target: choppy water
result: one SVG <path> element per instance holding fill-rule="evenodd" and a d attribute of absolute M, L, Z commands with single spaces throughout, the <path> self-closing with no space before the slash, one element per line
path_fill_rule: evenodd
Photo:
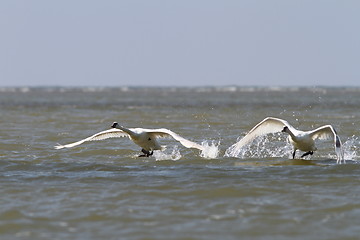
<path fill-rule="evenodd" d="M 0 89 L 1 136 L 0 153 L 0 239 L 278 239 L 358 239 L 360 235 L 360 168 L 359 159 L 360 89 L 348 88 L 244 88 L 234 87 L 208 88 L 10 88 Z M 283 118 L 298 128 L 306 130 L 330 123 L 337 129 L 344 145 L 347 164 L 337 165 L 332 141 L 320 143 L 318 152 L 304 160 L 290 160 L 291 147 L 282 133 L 259 139 L 237 158 L 224 157 L 225 150 L 257 123 L 268 115 Z M 209 151 L 203 156 L 196 150 L 187 149 L 171 140 L 161 141 L 168 147 L 165 151 L 148 158 L 137 158 L 140 149 L 127 139 L 111 139 L 99 142 L 87 143 L 72 149 L 55 150 L 52 146 L 76 141 L 108 128 L 114 120 L 127 127 L 168 128 L 191 140 L 210 146 Z"/>

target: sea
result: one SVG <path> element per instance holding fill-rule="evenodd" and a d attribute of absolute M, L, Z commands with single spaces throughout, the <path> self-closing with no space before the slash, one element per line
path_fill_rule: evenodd
<path fill-rule="evenodd" d="M 106 239 L 153 240 L 211 240 L 254 239 L 273 240 L 292 239 L 341 240 L 360 239 L 360 87 L 242 87 L 236 86 L 210 87 L 5 87 L 0 89 L 0 240 L 24 239 L 81 240 Z M 235 156 L 227 154 L 227 150 L 259 122 L 269 116 L 284 119 L 299 130 L 310 130 L 330 123 L 335 128 L 342 142 L 346 163 L 337 164 L 333 140 L 317 140 L 317 151 L 301 159 L 301 151 L 292 159 L 292 148 L 285 133 L 276 133 L 258 137 Z M 206 150 L 188 149 L 173 139 L 160 139 L 161 144 L 165 146 L 163 151 L 155 151 L 151 157 L 139 157 L 141 148 L 127 138 L 113 138 L 100 141 L 86 142 L 76 147 L 56 150 L 54 146 L 78 141 L 109 128 L 115 121 L 128 128 L 167 128 L 187 139 L 203 145 Z"/>

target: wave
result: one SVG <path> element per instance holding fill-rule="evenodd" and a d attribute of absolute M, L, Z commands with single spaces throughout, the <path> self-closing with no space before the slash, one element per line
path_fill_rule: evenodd
<path fill-rule="evenodd" d="M 146 86 L 122 86 L 118 87 L 90 86 L 66 87 L 55 86 L 53 87 L 31 87 L 27 86 L 11 87 L 0 87 L 0 92 L 5 93 L 32 93 L 36 92 L 55 93 L 62 93 L 81 92 L 85 93 L 108 92 L 181 92 L 210 93 L 224 93 L 265 92 L 301 92 L 324 93 L 335 91 L 340 91 L 344 93 L 349 92 L 360 92 L 360 87 L 319 87 L 321 86 L 313 87 L 299 87 L 269 86 L 260 87 L 258 86 L 231 86 L 182 86 L 174 87 L 154 86 L 150 87 Z"/>

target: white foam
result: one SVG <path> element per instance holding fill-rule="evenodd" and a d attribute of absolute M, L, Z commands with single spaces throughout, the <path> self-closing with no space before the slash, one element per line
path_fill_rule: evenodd
<path fill-rule="evenodd" d="M 343 143 L 344 160 L 351 160 L 355 161 L 359 160 L 359 154 L 360 148 L 358 147 L 359 145 L 359 138 L 354 135 L 353 136 L 349 138 L 344 142 Z"/>
<path fill-rule="evenodd" d="M 200 156 L 200 157 L 210 159 L 214 159 L 218 157 L 219 153 L 219 148 L 220 142 L 215 142 L 214 140 L 212 141 L 203 141 L 201 145 L 204 147 L 204 150 L 201 151 Z"/>
<path fill-rule="evenodd" d="M 292 149 L 291 143 L 288 143 L 287 138 L 285 141 L 284 137 L 277 134 L 270 135 L 266 135 L 261 137 L 256 138 L 253 142 L 247 145 L 240 149 L 236 149 L 236 143 L 231 146 L 227 149 L 225 153 L 225 157 L 249 158 L 253 158 L 276 157 L 283 157 L 289 155 Z M 276 144 L 276 148 L 274 145 L 274 142 L 278 142 L 283 145 Z M 241 137 L 237 140 L 240 141 Z"/>
<path fill-rule="evenodd" d="M 182 155 L 181 154 L 177 146 L 175 145 L 172 150 L 166 149 L 165 149 L 162 151 L 154 151 L 153 157 L 154 156 L 156 160 L 157 161 L 167 160 L 171 160 L 175 161 L 180 159 Z"/>

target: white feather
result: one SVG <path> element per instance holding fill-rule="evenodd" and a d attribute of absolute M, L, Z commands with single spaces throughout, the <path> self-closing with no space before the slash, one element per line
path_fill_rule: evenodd
<path fill-rule="evenodd" d="M 113 124 L 114 128 L 103 131 L 95 134 L 89 137 L 79 141 L 65 145 L 61 145 L 55 146 L 55 149 L 69 148 L 77 146 L 88 141 L 93 141 L 102 140 L 110 138 L 128 137 L 136 144 L 146 151 L 161 150 L 162 148 L 156 139 L 163 138 L 167 138 L 171 137 L 182 144 L 185 148 L 193 148 L 201 150 L 204 150 L 204 147 L 196 143 L 191 141 L 184 138 L 172 131 L 168 129 L 163 128 L 159 129 L 154 129 L 132 128 L 127 128 L 120 126 L 116 123 Z"/>
<path fill-rule="evenodd" d="M 125 137 L 129 137 L 129 135 L 121 130 L 119 129 L 112 128 L 95 134 L 89 137 L 76 142 L 64 145 L 59 145 L 55 146 L 55 149 L 70 148 L 74 147 L 88 141 L 95 141 L 104 140 L 110 138 L 116 138 Z"/>
<path fill-rule="evenodd" d="M 230 156 L 235 156 L 239 153 L 240 149 L 251 142 L 256 138 L 263 135 L 273 133 L 284 131 L 288 133 L 290 141 L 294 147 L 294 154 L 297 149 L 306 152 L 312 152 L 316 150 L 315 143 L 316 139 L 324 140 L 329 139 L 334 139 L 334 145 L 337 156 L 337 162 L 341 163 L 342 159 L 345 163 L 342 147 L 341 141 L 335 130 L 331 125 L 327 125 L 323 126 L 311 131 L 301 131 L 296 129 L 292 126 L 286 121 L 282 119 L 270 117 L 267 117 L 262 121 L 252 128 L 241 140 L 234 144 L 227 150 L 226 154 Z"/>

